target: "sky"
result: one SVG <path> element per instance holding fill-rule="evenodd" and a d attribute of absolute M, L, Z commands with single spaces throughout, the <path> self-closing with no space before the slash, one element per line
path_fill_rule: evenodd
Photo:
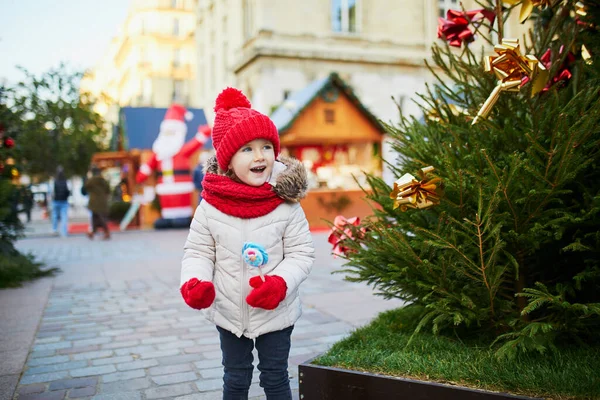
<path fill-rule="evenodd" d="M 62 60 L 69 65 L 69 69 L 82 70 L 94 67 L 108 47 L 111 38 L 115 36 L 119 28 L 126 19 L 129 0 L 0 0 L 0 16 L 2 16 L 0 26 L 0 82 L 6 80 L 9 84 L 19 82 L 24 76 L 15 66 L 20 65 L 37 75 L 59 65 Z"/>

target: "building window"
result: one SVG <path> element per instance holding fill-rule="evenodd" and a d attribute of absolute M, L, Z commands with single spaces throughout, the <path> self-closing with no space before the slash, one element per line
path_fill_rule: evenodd
<path fill-rule="evenodd" d="M 357 32 L 357 8 L 359 0 L 332 0 L 331 3 L 332 8 L 331 11 L 331 16 L 332 30 L 335 32 L 340 32 L 353 33 Z"/>
<path fill-rule="evenodd" d="M 151 105 L 152 103 L 152 80 L 148 78 L 147 78 L 143 80 L 142 95 L 142 103 L 146 105 Z"/>
<path fill-rule="evenodd" d="M 287 100 L 290 96 L 291 94 L 291 90 L 284 90 L 283 93 L 283 100 Z"/>
<path fill-rule="evenodd" d="M 178 67 L 181 66 L 181 49 L 177 48 L 173 50 L 173 65 L 174 67 Z"/>
<path fill-rule="evenodd" d="M 178 9 L 184 8 L 183 7 L 183 0 L 172 0 L 171 3 L 171 8 Z"/>
<path fill-rule="evenodd" d="M 172 97 L 173 101 L 179 102 L 181 103 L 185 103 L 184 92 L 184 81 L 182 80 L 174 80 L 173 83 L 173 95 Z"/>
<path fill-rule="evenodd" d="M 325 109 L 324 111 L 325 123 L 328 124 L 335 124 L 335 110 L 331 109 Z"/>
<path fill-rule="evenodd" d="M 446 18 L 447 12 L 448 10 L 453 9 L 458 9 L 458 0 L 438 0 L 439 8 L 439 16 L 443 18 Z"/>
<path fill-rule="evenodd" d="M 173 21 L 173 35 L 175 36 L 179 36 L 180 30 L 179 23 L 179 19 L 177 18 L 176 17 Z"/>
<path fill-rule="evenodd" d="M 251 36 L 253 32 L 253 20 L 252 22 L 253 15 L 252 0 L 245 0 L 244 3 L 244 35 L 245 39 L 249 39 Z"/>

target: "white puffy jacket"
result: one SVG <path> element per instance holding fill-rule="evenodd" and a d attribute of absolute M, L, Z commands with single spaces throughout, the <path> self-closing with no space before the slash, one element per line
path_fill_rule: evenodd
<path fill-rule="evenodd" d="M 307 220 L 300 204 L 289 201 L 282 204 L 268 214 L 257 218 L 243 219 L 225 214 L 203 200 L 196 210 L 184 249 L 181 276 L 181 285 L 193 278 L 214 283 L 216 294 L 215 302 L 203 312 L 208 320 L 238 336 L 253 338 L 266 333 L 283 329 L 294 324 L 301 315 L 301 305 L 297 289 L 311 271 L 314 260 L 314 248 Z M 246 302 L 246 297 L 252 289 L 249 285 L 249 279 L 258 274 L 258 270 L 246 265 L 242 258 L 242 246 L 249 241 L 263 245 L 269 256 L 268 263 L 261 268 L 264 275 L 277 275 L 285 280 L 287 287 L 286 298 L 273 310 L 250 307 Z M 275 189 L 286 190 L 284 197 L 290 200 L 296 196 L 303 196 L 306 190 L 305 172 L 302 165 L 296 161 L 281 159 L 289 167 L 277 180 Z M 208 163 L 207 172 L 217 168 L 212 158 Z M 297 195 L 290 190 L 298 181 L 300 185 Z"/>

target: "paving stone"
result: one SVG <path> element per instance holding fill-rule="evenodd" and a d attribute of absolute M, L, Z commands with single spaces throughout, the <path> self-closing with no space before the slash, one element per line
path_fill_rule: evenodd
<path fill-rule="evenodd" d="M 55 350 L 73 347 L 70 341 L 63 341 L 61 342 L 51 343 L 35 345 L 32 347 L 33 351 L 54 350 Z"/>
<path fill-rule="evenodd" d="M 57 354 L 57 350 L 45 350 L 41 351 L 34 351 L 28 354 L 30 359 L 39 358 L 44 358 L 54 356 Z"/>
<path fill-rule="evenodd" d="M 71 389 L 68 394 L 70 399 L 77 398 L 92 396 L 96 394 L 96 387 L 94 387 L 90 386 L 90 387 Z"/>
<path fill-rule="evenodd" d="M 136 370 L 124 371 L 108 374 L 103 376 L 102 379 L 104 383 L 108 383 L 116 381 L 126 380 L 131 379 L 145 377 L 147 373 L 142 369 L 134 369 Z"/>
<path fill-rule="evenodd" d="M 162 365 L 169 365 L 187 363 L 197 361 L 205 358 L 198 354 L 186 354 L 184 355 L 180 355 L 168 357 L 161 357 L 156 360 Z M 220 350 L 219 353 L 220 355 Z"/>
<path fill-rule="evenodd" d="M 73 333 L 65 336 L 66 341 L 67 340 L 77 340 L 88 339 L 93 338 L 98 336 L 98 334 L 93 332 L 88 332 L 90 333 Z"/>
<path fill-rule="evenodd" d="M 115 353 L 116 355 L 120 356 L 134 354 L 139 354 L 142 352 L 148 352 L 153 351 L 156 349 L 152 346 L 148 345 L 141 345 L 139 346 L 130 347 L 117 349 L 116 348 Z"/>
<path fill-rule="evenodd" d="M 139 391 L 143 389 L 149 388 L 152 384 L 148 377 L 143 377 L 145 378 L 130 379 L 122 381 L 117 381 L 109 383 L 104 383 L 100 385 L 100 391 L 103 393 L 119 393 L 133 391 Z"/>
<path fill-rule="evenodd" d="M 106 365 L 104 366 L 90 367 L 72 370 L 70 372 L 72 377 L 80 377 L 98 375 L 104 375 L 112 373 L 116 371 L 115 366 L 111 365 Z"/>
<path fill-rule="evenodd" d="M 124 371 L 128 370 L 141 369 L 152 367 L 153 367 L 159 364 L 160 363 L 156 360 L 152 359 L 153 360 L 137 360 L 132 362 L 119 364 L 116 366 L 119 371 Z"/>
<path fill-rule="evenodd" d="M 147 389 L 144 393 L 147 399 L 157 399 L 167 397 L 179 396 L 189 394 L 195 391 L 191 384 L 187 383 L 181 383 L 174 385 L 164 386 L 156 388 Z"/>
<path fill-rule="evenodd" d="M 91 398 L 91 400 L 141 400 L 142 398 L 141 393 L 137 392 L 126 392 L 122 393 L 118 393 L 104 394 L 97 395 Z"/>
<path fill-rule="evenodd" d="M 58 335 L 58 333 L 53 331 L 51 332 L 44 332 L 38 331 L 36 335 L 37 338 L 53 337 Z M 70 339 L 65 339 L 68 340 Z"/>
<path fill-rule="evenodd" d="M 183 372 L 179 373 L 163 375 L 154 376 L 151 378 L 153 382 L 159 385 L 168 385 L 185 382 L 195 381 L 198 377 L 195 372 Z"/>
<path fill-rule="evenodd" d="M 96 359 L 92 360 L 92 365 L 95 366 L 105 365 L 109 364 L 113 364 L 124 363 L 134 361 L 133 357 L 129 356 L 121 356 L 119 357 L 111 357 Z"/>
<path fill-rule="evenodd" d="M 101 345 L 101 348 L 104 350 L 114 349 L 118 349 L 126 347 L 133 347 L 139 345 L 139 341 L 135 340 L 129 340 L 131 341 L 113 342 Z"/>
<path fill-rule="evenodd" d="M 207 337 L 196 340 L 196 344 L 200 345 L 209 344 L 219 344 L 220 342 L 219 336 L 217 335 L 214 335 Z"/>
<path fill-rule="evenodd" d="M 54 391 L 54 390 L 76 388 L 81 388 L 89 386 L 93 386 L 97 385 L 98 381 L 98 377 L 88 377 L 84 378 L 67 379 L 54 381 L 50 383 L 49 390 Z"/>
<path fill-rule="evenodd" d="M 218 358 L 222 356 L 221 350 L 215 350 L 211 351 L 206 351 L 201 354 L 207 359 L 211 359 Z"/>
<path fill-rule="evenodd" d="M 200 392 L 206 392 L 211 391 L 222 390 L 223 388 L 223 380 L 222 378 L 220 379 L 201 379 L 195 382 L 195 384 L 197 388 Z"/>
<path fill-rule="evenodd" d="M 115 353 L 111 350 L 99 350 L 101 351 L 96 351 L 74 354 L 72 355 L 72 359 L 75 360 L 90 360 L 95 359 L 106 358 L 111 356 Z"/>
<path fill-rule="evenodd" d="M 175 365 L 159 366 L 151 368 L 148 371 L 150 375 L 163 375 L 184 372 L 193 370 L 190 364 L 177 364 Z"/>
<path fill-rule="evenodd" d="M 34 345 L 51 343 L 55 343 L 60 341 L 62 340 L 60 336 L 52 336 L 43 338 L 38 338 L 34 341 Z"/>
<path fill-rule="evenodd" d="M 193 394 L 176 397 L 175 396 L 174 400 L 221 400 L 222 398 L 222 392 L 220 391 L 216 392 L 212 391 L 214 392 L 205 392 L 200 394 L 196 393 Z"/>
<path fill-rule="evenodd" d="M 250 387 L 248 394 L 249 399 L 250 398 L 252 397 L 265 396 L 264 391 L 265 390 L 256 383 L 253 383 Z"/>
<path fill-rule="evenodd" d="M 199 371 L 203 378 L 209 379 L 211 378 L 215 378 L 222 377 L 223 375 L 223 367 L 215 367 L 217 368 L 202 369 Z"/>
<path fill-rule="evenodd" d="M 109 330 L 101 332 L 100 335 L 103 336 L 122 336 L 128 334 L 130 334 L 134 332 L 134 330 L 130 328 L 126 329 L 110 330 Z"/>
<path fill-rule="evenodd" d="M 34 384 L 22 386 L 18 388 L 17 392 L 21 395 L 27 394 L 38 393 L 42 392 L 46 390 L 46 384 L 40 383 L 38 384 Z"/>
<path fill-rule="evenodd" d="M 177 328 L 169 327 L 169 328 L 152 332 L 151 335 L 155 337 L 161 336 L 165 336 L 176 335 L 176 336 L 181 338 L 181 336 L 189 333 L 189 329 L 187 327 L 185 328 Z M 171 322 L 172 325 L 176 325 L 178 323 L 174 321 Z"/>
<path fill-rule="evenodd" d="M 36 374 L 54 372 L 64 370 L 68 370 L 86 367 L 87 365 L 87 361 L 72 361 L 70 362 L 62 363 L 46 365 L 28 368 L 24 373 L 24 376 L 34 375 Z"/>
<path fill-rule="evenodd" d="M 174 342 L 179 340 L 176 336 L 169 336 L 163 337 L 165 336 L 161 337 L 152 337 L 140 340 L 142 344 L 153 344 L 169 342 Z"/>
<path fill-rule="evenodd" d="M 222 367 L 222 362 L 221 358 L 216 358 L 214 359 L 208 359 L 195 362 L 194 361 L 194 366 L 199 369 L 204 369 L 211 368 Z"/>
<path fill-rule="evenodd" d="M 57 353 L 63 355 L 67 355 L 77 353 L 85 353 L 99 350 L 100 347 L 97 345 L 92 345 L 88 346 L 74 347 L 70 348 L 57 350 Z"/>
<path fill-rule="evenodd" d="M 175 356 L 181 353 L 179 351 L 178 349 L 169 349 L 171 350 L 167 350 L 157 351 L 159 350 L 144 352 L 140 353 L 140 358 L 145 359 L 152 359 L 171 356 Z"/>
<path fill-rule="evenodd" d="M 59 371 L 55 372 L 25 376 L 21 378 L 20 384 L 23 385 L 35 383 L 48 382 L 65 379 L 69 376 L 68 371 Z"/>
<path fill-rule="evenodd" d="M 130 335 L 125 335 L 118 338 L 119 340 L 124 342 L 129 341 L 139 341 L 139 340 L 151 337 L 151 333 L 142 333 L 138 332 Z"/>
<path fill-rule="evenodd" d="M 95 337 L 97 338 L 86 339 L 75 341 L 73 341 L 73 346 L 82 346 L 95 345 L 99 345 L 109 343 L 113 340 L 109 337 Z"/>
<path fill-rule="evenodd" d="M 160 350 L 177 349 L 179 349 L 192 346 L 196 343 L 192 340 L 180 340 L 176 339 L 175 341 L 167 343 L 163 343 L 155 346 Z"/>
<path fill-rule="evenodd" d="M 62 400 L 65 398 L 66 392 L 65 390 L 60 390 L 58 391 L 48 392 L 35 394 L 31 394 L 19 395 L 18 399 L 21 400 Z"/>
<path fill-rule="evenodd" d="M 31 359 L 27 362 L 27 365 L 31 367 L 43 365 L 47 365 L 51 364 L 68 362 L 70 360 L 68 356 L 62 355 L 61 356 L 43 357 Z"/>
<path fill-rule="evenodd" d="M 211 345 L 205 345 L 197 346 L 187 347 L 183 349 L 183 352 L 187 354 L 195 354 L 209 352 L 213 351 L 217 347 L 213 344 L 209 344 Z"/>

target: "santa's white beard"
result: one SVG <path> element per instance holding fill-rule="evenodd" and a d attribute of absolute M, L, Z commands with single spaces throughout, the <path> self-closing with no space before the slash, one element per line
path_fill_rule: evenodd
<path fill-rule="evenodd" d="M 169 158 L 171 158 L 179 152 L 184 144 L 187 127 L 186 127 L 185 123 L 181 123 L 176 121 L 167 121 L 162 121 L 159 135 L 153 144 L 152 149 L 157 156 L 157 160 L 163 160 Z M 174 132 L 171 134 L 165 134 L 165 132 Z"/>

